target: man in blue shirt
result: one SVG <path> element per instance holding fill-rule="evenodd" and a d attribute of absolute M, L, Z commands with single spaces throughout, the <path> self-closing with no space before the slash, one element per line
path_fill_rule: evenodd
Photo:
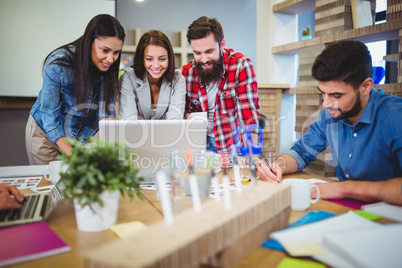
<path fill-rule="evenodd" d="M 389 196 L 396 198 L 389 202 L 402 204 L 402 193 L 401 189 L 402 177 L 402 98 L 386 94 L 379 90 L 373 88 L 372 69 L 372 62 L 370 53 L 365 45 L 358 41 L 342 41 L 330 45 L 317 57 L 312 68 L 312 75 L 318 82 L 318 89 L 323 95 L 323 109 L 303 137 L 297 141 L 291 149 L 278 157 L 272 165 L 272 172 L 261 162 L 258 167 L 260 176 L 263 180 L 280 182 L 283 174 L 299 172 L 316 160 L 316 156 L 329 146 L 332 154 L 337 175 L 341 183 L 319 184 L 321 198 L 332 199 L 338 199 L 348 197 L 366 201 L 374 201 L 383 200 Z M 384 183 L 371 183 L 378 181 L 385 181 L 393 178 L 397 178 L 385 184 L 400 185 L 391 189 L 392 196 L 388 193 L 378 196 L 384 190 Z"/>

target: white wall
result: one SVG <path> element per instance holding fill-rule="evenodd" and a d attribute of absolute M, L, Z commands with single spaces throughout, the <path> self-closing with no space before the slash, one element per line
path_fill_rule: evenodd
<path fill-rule="evenodd" d="M 258 28 L 257 35 L 257 55 L 259 60 L 257 62 L 257 77 L 259 83 L 270 84 L 288 84 L 292 87 L 295 87 L 297 83 L 298 57 L 294 55 L 272 55 L 272 47 L 294 42 L 298 41 L 297 27 L 298 29 L 298 19 L 297 15 L 282 14 L 278 13 L 273 13 L 273 5 L 283 1 L 279 0 L 257 0 L 257 24 Z M 280 122 L 280 153 L 286 151 L 295 142 L 295 96 L 284 94 L 282 97 L 281 111 L 280 118 L 276 119 Z"/>
<path fill-rule="evenodd" d="M 0 91 L 0 96 L 36 97 L 41 89 L 42 83 L 42 76 L 41 69 L 43 60 L 51 51 L 60 46 L 70 42 L 76 39 L 82 35 L 88 22 L 97 14 L 106 13 L 115 16 L 115 0 L 0 0 L 0 28 L 1 36 L 0 49 L 1 57 L 0 72 L 1 76 Z"/>
<path fill-rule="evenodd" d="M 257 58 L 256 47 L 257 29 L 256 6 L 256 0 L 155 0 L 146 0 L 140 3 L 133 0 L 118 0 L 117 4 L 116 17 L 127 31 L 140 28 L 143 33 L 151 29 L 156 29 L 162 31 L 167 35 L 174 46 L 178 44 L 178 37 L 177 33 L 183 30 L 187 30 L 188 26 L 196 19 L 203 15 L 217 18 L 220 22 L 224 31 L 227 48 L 231 48 L 248 56 L 256 67 Z"/>

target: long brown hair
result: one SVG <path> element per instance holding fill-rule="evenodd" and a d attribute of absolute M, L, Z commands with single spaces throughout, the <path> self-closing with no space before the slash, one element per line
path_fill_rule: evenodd
<path fill-rule="evenodd" d="M 76 40 L 68 44 L 62 46 L 52 51 L 45 59 L 44 63 L 52 53 L 59 49 L 64 49 L 68 51 L 71 56 L 67 60 L 67 62 L 56 60 L 49 64 L 57 64 L 67 66 L 72 68 L 74 73 L 74 96 L 76 99 L 77 104 L 85 103 L 89 97 L 93 75 L 97 68 L 93 63 L 91 56 L 92 50 L 92 45 L 95 39 L 99 37 L 116 37 L 124 43 L 125 35 L 124 29 L 116 18 L 107 14 L 101 14 L 94 17 L 88 24 L 83 35 Z M 118 93 L 118 74 L 121 54 L 120 52 L 118 58 L 103 75 L 104 75 L 104 96 L 103 100 L 108 113 L 110 111 L 109 106 L 115 99 Z M 73 46 L 76 48 L 75 52 L 71 51 L 69 46 Z"/>

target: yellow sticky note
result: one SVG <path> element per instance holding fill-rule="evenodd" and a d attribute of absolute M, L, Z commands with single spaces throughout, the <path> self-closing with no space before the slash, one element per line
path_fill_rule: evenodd
<path fill-rule="evenodd" d="M 114 225 L 110 227 L 110 230 L 114 233 L 119 237 L 121 238 L 125 238 L 133 234 L 142 230 L 146 229 L 147 227 L 146 225 L 139 221 L 135 221 L 133 222 L 123 223 Z"/>
<path fill-rule="evenodd" d="M 327 267 L 323 264 L 313 262 L 309 261 L 296 259 L 292 258 L 288 258 L 286 257 L 281 261 L 277 267 L 278 268 L 295 268 L 293 267 L 302 268 L 324 268 Z"/>
<path fill-rule="evenodd" d="M 324 249 L 314 242 L 310 241 L 296 241 L 298 242 L 292 241 L 294 242 L 283 242 L 280 244 L 284 247 L 288 254 L 295 257 L 306 256 L 318 255 L 326 253 Z"/>

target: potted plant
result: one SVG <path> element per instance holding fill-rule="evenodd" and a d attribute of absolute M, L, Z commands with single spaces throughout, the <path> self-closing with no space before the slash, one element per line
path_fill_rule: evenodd
<path fill-rule="evenodd" d="M 306 30 L 304 30 L 302 31 L 302 35 L 301 40 L 311 39 L 312 38 L 311 33 L 310 26 L 307 26 Z"/>
<path fill-rule="evenodd" d="M 85 145 L 77 141 L 69 141 L 73 148 L 71 157 L 62 152 L 59 158 L 70 168 L 60 176 L 65 186 L 63 190 L 65 198 L 74 201 L 76 218 L 78 229 L 85 231 L 101 231 L 107 229 L 116 222 L 119 196 L 120 192 L 124 197 L 126 194 L 132 199 L 134 198 L 133 189 L 140 200 L 144 199 L 140 192 L 140 182 L 144 179 L 137 177 L 138 170 L 133 168 L 129 160 L 130 153 L 126 147 L 118 143 L 109 144 L 94 138 L 90 138 Z"/>

